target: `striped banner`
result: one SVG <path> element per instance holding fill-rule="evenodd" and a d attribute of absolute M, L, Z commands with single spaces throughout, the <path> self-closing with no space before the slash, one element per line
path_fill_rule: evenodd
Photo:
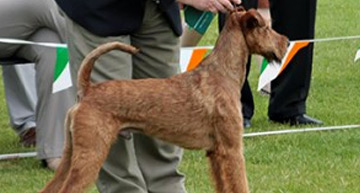
<path fill-rule="evenodd" d="M 278 64 L 272 65 L 267 62 L 264 62 L 261 69 L 261 74 L 259 79 L 258 90 L 261 90 L 265 85 L 269 83 L 279 75 L 287 66 L 296 53 L 301 49 L 313 42 L 322 42 L 344 40 L 356 39 L 360 39 L 360 35 L 355 36 L 347 36 L 335 37 L 319 39 L 315 39 L 301 40 L 291 41 L 290 46 L 285 56 L 280 65 Z M 213 46 L 207 46 L 205 47 L 187 47 L 181 48 L 180 57 L 180 66 L 181 72 L 189 71 L 195 68 L 201 61 L 213 48 Z M 71 86 L 72 84 L 71 82 L 69 64 L 67 63 L 65 64 L 57 61 L 57 67 L 55 68 L 54 77 L 53 92 L 58 92 Z M 16 44 L 35 45 L 57 48 L 67 48 L 66 44 L 62 44 L 42 42 L 34 42 L 22 40 L 4 38 L 0 38 L 0 43 Z M 354 61 L 360 60 L 360 47 L 356 53 Z M 62 56 L 59 56 L 60 59 Z"/>
<path fill-rule="evenodd" d="M 54 79 L 52 87 L 52 93 L 54 93 L 59 92 L 68 88 L 72 86 L 73 85 L 72 83 L 70 69 L 68 51 L 68 49 L 66 48 L 57 47 L 57 55 L 55 68 L 54 73 Z"/>
<path fill-rule="evenodd" d="M 181 48 L 180 57 L 180 64 L 181 72 L 184 72 L 189 71 L 197 67 L 202 60 L 210 53 L 213 47 L 183 47 L 185 48 Z"/>
<path fill-rule="evenodd" d="M 360 46 L 355 55 L 354 63 L 355 62 L 356 62 L 359 58 L 360 60 Z"/>
<path fill-rule="evenodd" d="M 258 91 L 259 91 L 281 74 L 288 65 L 297 52 L 303 48 L 309 45 L 310 41 L 304 41 L 294 42 L 295 41 L 291 42 L 285 55 L 280 64 L 274 61 L 269 63 L 265 58 L 264 60 L 261 67 L 259 80 L 258 85 Z"/>

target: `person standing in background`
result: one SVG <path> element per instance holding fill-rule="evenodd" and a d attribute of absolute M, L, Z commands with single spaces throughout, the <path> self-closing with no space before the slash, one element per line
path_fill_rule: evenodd
<path fill-rule="evenodd" d="M 271 91 L 268 112 L 269 119 L 274 122 L 281 123 L 289 123 L 290 125 L 309 124 L 323 124 L 323 122 L 306 115 L 306 99 L 307 99 L 310 87 L 313 59 L 313 44 L 311 44 L 302 49 L 296 54 L 282 74 L 271 82 Z M 270 10 L 272 21 L 272 28 L 278 32 L 285 35 L 291 40 L 313 39 L 315 31 L 315 21 L 317 0 L 294 0 L 290 1 L 282 0 L 270 0 Z"/>
<path fill-rule="evenodd" d="M 36 77 L 36 88 L 38 99 L 36 106 L 36 147 L 38 158 L 42 160 L 50 169 L 56 169 L 60 161 L 63 149 L 64 139 L 64 121 L 67 110 L 74 104 L 75 100 L 70 89 L 67 89 L 56 93 L 52 93 L 52 85 L 54 78 L 54 70 L 57 56 L 56 49 L 41 46 L 0 43 L 0 59 L 13 58 L 22 58 L 30 62 L 35 63 Z M 64 19 L 59 14 L 57 6 L 53 0 L 0 0 L 0 37 L 7 38 L 33 41 L 36 42 L 48 42 L 59 43 L 64 42 L 65 36 L 65 26 Z"/>
<path fill-rule="evenodd" d="M 8 65 L 2 67 L 2 73 L 7 107 L 11 126 L 18 135 L 20 139 L 20 143 L 26 147 L 36 146 L 36 120 L 35 111 L 37 100 L 36 88 L 35 79 L 35 71 L 33 62 L 28 64 L 24 64 Z"/>
<path fill-rule="evenodd" d="M 300 50 L 291 61 L 288 66 L 281 75 L 271 82 L 271 90 L 268 111 L 268 116 L 270 121 L 278 123 L 284 123 L 292 125 L 307 124 L 322 124 L 322 121 L 310 117 L 306 115 L 306 101 L 310 87 L 311 74 L 312 68 L 313 44 L 310 45 Z M 270 11 L 272 22 L 272 28 L 279 33 L 285 35 L 291 40 L 310 39 L 314 38 L 316 7 L 316 0 L 294 0 L 290 1 L 282 0 L 270 0 Z M 247 78 L 241 92 L 241 98 L 245 127 L 251 127 L 250 121 L 254 113 L 254 103 L 252 93 Z M 244 0 L 243 3 L 246 9 L 257 7 L 257 0 Z M 220 30 L 224 22 L 224 16 L 219 18 Z M 250 69 L 250 59 L 247 65 L 247 76 Z"/>

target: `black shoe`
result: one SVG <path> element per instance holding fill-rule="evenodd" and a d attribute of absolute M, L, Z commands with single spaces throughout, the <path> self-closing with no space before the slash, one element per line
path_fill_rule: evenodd
<path fill-rule="evenodd" d="M 247 118 L 244 118 L 243 121 L 243 127 L 246 128 L 250 128 L 251 126 L 251 120 Z"/>
<path fill-rule="evenodd" d="M 36 146 L 36 128 L 34 127 L 32 127 L 20 135 L 20 142 L 23 146 L 27 147 L 31 147 Z"/>
<path fill-rule="evenodd" d="M 270 119 L 271 121 L 279 123 L 289 123 L 291 125 L 304 125 L 308 124 L 321 125 L 323 124 L 323 122 L 314 118 L 307 116 L 309 115 L 303 114 L 301 115 L 299 115 L 292 117 L 281 119 Z"/>

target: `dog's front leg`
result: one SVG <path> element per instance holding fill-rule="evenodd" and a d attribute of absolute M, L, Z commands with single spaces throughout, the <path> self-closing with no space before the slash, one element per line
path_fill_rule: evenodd
<path fill-rule="evenodd" d="M 242 146 L 242 139 L 241 134 L 237 135 L 229 135 L 227 140 L 229 140 L 232 142 L 221 140 L 215 142 L 214 150 L 206 152 L 209 159 L 211 168 L 211 172 L 215 183 L 216 193 L 249 193 L 249 191 L 246 173 L 245 164 L 245 160 L 243 155 Z M 237 129 L 239 133 L 241 129 Z"/>
<path fill-rule="evenodd" d="M 241 155 L 239 150 L 237 151 L 232 151 L 227 153 L 215 151 L 208 154 L 210 162 L 213 178 L 215 182 L 216 193 L 249 193 L 245 168 L 244 159 L 243 155 Z"/>

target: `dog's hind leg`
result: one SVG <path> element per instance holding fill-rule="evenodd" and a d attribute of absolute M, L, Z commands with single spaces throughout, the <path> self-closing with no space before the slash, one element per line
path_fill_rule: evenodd
<path fill-rule="evenodd" d="M 72 136 L 72 150 L 71 165 L 63 186 L 59 192 L 60 193 L 81 193 L 92 183 L 97 179 L 98 173 L 108 154 L 111 145 L 116 138 L 118 125 L 109 117 L 97 116 L 92 116 L 88 114 L 82 115 L 82 118 L 86 117 L 86 119 L 77 119 L 78 124 L 74 122 Z"/>
<path fill-rule="evenodd" d="M 69 170 L 70 166 L 72 151 L 71 136 L 70 132 L 71 120 L 72 120 L 71 115 L 72 109 L 70 109 L 67 114 L 66 120 L 65 121 L 66 137 L 65 146 L 62 158 L 59 166 L 57 170 L 56 171 L 55 175 L 52 179 L 40 192 L 41 193 L 55 193 L 59 191 L 62 186 L 65 179 Z"/>

